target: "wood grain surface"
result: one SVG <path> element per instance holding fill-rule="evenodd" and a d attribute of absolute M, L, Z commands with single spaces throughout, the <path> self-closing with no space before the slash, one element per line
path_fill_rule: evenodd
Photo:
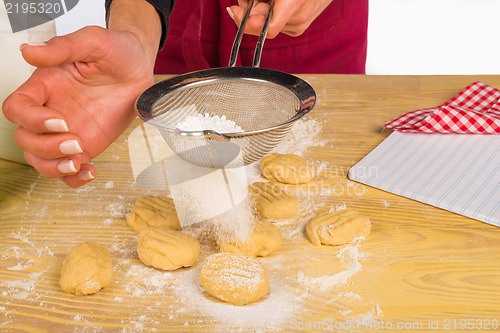
<path fill-rule="evenodd" d="M 204 293 L 197 280 L 199 267 L 204 257 L 218 250 L 205 225 L 191 226 L 185 231 L 199 237 L 203 254 L 194 267 L 173 272 L 164 272 L 142 265 L 136 254 L 137 234 L 126 225 L 125 217 L 136 199 L 147 194 L 165 195 L 165 190 L 143 189 L 136 184 L 131 168 L 127 136 L 142 123 L 138 120 L 94 162 L 99 174 L 95 181 L 79 189 L 70 189 L 58 180 L 42 178 L 33 168 L 0 159 L 0 332 L 143 332 L 147 331 L 196 332 L 262 331 L 369 332 L 389 331 L 404 332 L 462 331 L 477 332 L 500 330 L 500 228 L 349 181 L 345 176 L 347 169 L 367 154 L 391 133 L 379 125 L 410 110 L 436 106 L 445 102 L 470 83 L 479 80 L 500 89 L 500 76 L 389 76 L 301 75 L 317 90 L 318 103 L 308 118 L 316 121 L 321 130 L 317 140 L 323 144 L 311 146 L 303 156 L 322 168 L 308 188 L 291 187 L 300 196 L 301 212 L 294 220 L 276 222 L 286 238 L 282 249 L 268 257 L 259 259 L 269 271 L 271 283 L 270 293 L 264 300 L 248 306 L 238 307 L 221 303 Z M 80 297 L 65 293 L 58 284 L 62 261 L 72 247 L 84 241 L 96 241 L 107 247 L 113 259 L 114 279 L 110 286 L 91 296 Z M 367 238 L 351 245 L 334 247 L 312 245 L 303 233 L 304 222 L 315 212 L 343 205 L 358 210 L 372 221 L 372 232 Z"/>

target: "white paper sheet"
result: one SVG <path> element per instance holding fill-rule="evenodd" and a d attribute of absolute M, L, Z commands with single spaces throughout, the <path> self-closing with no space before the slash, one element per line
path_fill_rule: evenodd
<path fill-rule="evenodd" d="M 409 198 L 500 227 L 500 135 L 429 134 L 394 132 L 362 160 L 349 170 L 349 179 L 386 191 Z"/>

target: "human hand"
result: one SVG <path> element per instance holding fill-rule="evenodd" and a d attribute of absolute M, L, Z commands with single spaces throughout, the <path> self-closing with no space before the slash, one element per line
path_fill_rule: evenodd
<path fill-rule="evenodd" d="M 333 0 L 275 0 L 274 11 L 268 29 L 267 38 L 273 39 L 281 32 L 291 36 L 300 36 Z M 263 27 L 267 13 L 269 12 L 269 3 L 256 0 L 248 18 L 245 28 L 245 33 L 259 36 Z M 238 0 L 238 6 L 229 6 L 228 11 L 235 22 L 239 26 L 243 18 L 249 0 Z"/>
<path fill-rule="evenodd" d="M 78 187 L 95 178 L 96 170 L 89 162 L 113 142 L 125 129 L 135 117 L 134 104 L 138 95 L 153 83 L 153 75 L 154 55 L 133 32 L 116 31 L 95 27 L 86 27 L 74 33 L 51 39 L 44 45 L 37 46 L 27 45 L 22 48 L 22 54 L 26 61 L 38 68 L 27 81 L 5 100 L 3 110 L 7 119 L 20 125 L 15 133 L 15 140 L 19 147 L 23 149 L 26 161 L 33 166 L 44 176 L 51 178 L 61 178 L 68 186 Z"/>

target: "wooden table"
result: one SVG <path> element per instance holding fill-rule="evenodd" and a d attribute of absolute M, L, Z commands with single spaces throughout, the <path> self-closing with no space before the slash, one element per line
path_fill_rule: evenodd
<path fill-rule="evenodd" d="M 326 145 L 310 147 L 305 156 L 309 161 L 323 161 L 322 186 L 333 185 L 341 191 L 317 192 L 301 198 L 302 215 L 293 220 L 278 223 L 285 237 L 284 247 L 272 256 L 259 259 L 270 271 L 272 293 L 264 300 L 251 306 L 236 307 L 220 303 L 206 295 L 198 285 L 196 275 L 203 258 L 217 250 L 214 242 L 201 226 L 198 232 L 203 254 L 194 268 L 165 273 L 142 265 L 136 254 L 137 235 L 126 225 L 125 217 L 136 198 L 148 194 L 165 194 L 162 190 L 148 190 L 138 187 L 131 172 L 127 139 L 130 132 L 139 125 L 139 120 L 94 162 L 99 174 L 95 181 L 80 189 L 70 189 L 57 180 L 45 179 L 30 167 L 0 160 L 0 332 L 62 332 L 223 331 L 327 331 L 332 332 L 421 331 L 500 330 L 500 229 L 486 224 L 398 196 L 349 182 L 344 173 L 388 136 L 390 131 L 382 131 L 380 124 L 407 111 L 439 105 L 452 97 L 468 84 L 478 80 L 500 88 L 500 76 L 376 76 L 302 75 L 317 90 L 318 102 L 310 117 L 322 125 L 319 140 L 328 141 Z M 83 241 L 96 241 L 106 246 L 112 255 L 114 266 L 113 284 L 94 295 L 79 297 L 64 293 L 57 284 L 63 259 L 72 247 Z M 314 247 L 303 234 L 303 221 L 316 210 L 343 205 L 360 211 L 371 219 L 373 226 L 371 234 L 359 243 L 338 247 Z"/>

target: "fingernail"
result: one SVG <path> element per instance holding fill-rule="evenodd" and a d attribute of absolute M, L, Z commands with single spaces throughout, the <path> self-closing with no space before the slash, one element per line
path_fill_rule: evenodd
<path fill-rule="evenodd" d="M 30 43 L 25 43 L 21 44 L 19 48 L 20 50 L 21 52 L 23 48 L 28 45 L 31 46 L 45 46 L 48 44 L 45 42 L 28 42 Z"/>
<path fill-rule="evenodd" d="M 70 155 L 77 154 L 83 152 L 77 140 L 65 140 L 67 141 L 63 141 L 60 145 L 60 150 L 63 154 Z"/>
<path fill-rule="evenodd" d="M 57 168 L 61 173 L 68 174 L 77 172 L 77 169 L 76 169 L 72 160 L 64 160 L 59 163 Z"/>
<path fill-rule="evenodd" d="M 82 172 L 79 174 L 79 179 L 83 181 L 86 181 L 95 179 L 95 176 L 89 171 L 91 170 L 87 170 Z"/>
<path fill-rule="evenodd" d="M 66 123 L 63 119 L 51 118 L 53 119 L 49 119 L 44 122 L 46 129 L 50 132 L 68 132 L 68 127 Z"/>
<path fill-rule="evenodd" d="M 234 14 L 232 12 L 230 8 L 231 7 L 226 7 L 226 9 L 229 15 L 234 22 L 235 19 Z"/>

